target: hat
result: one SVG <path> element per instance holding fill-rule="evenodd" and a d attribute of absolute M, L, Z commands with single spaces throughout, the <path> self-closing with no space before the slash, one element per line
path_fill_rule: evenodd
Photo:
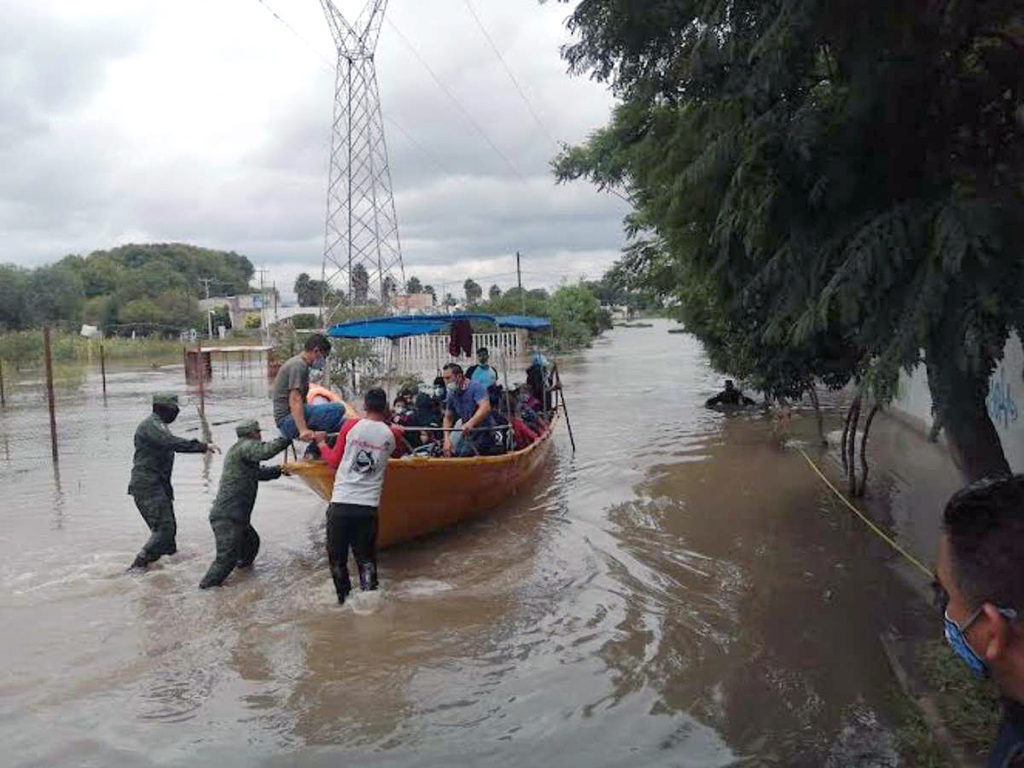
<path fill-rule="evenodd" d="M 252 433 L 261 431 L 258 421 L 254 420 L 247 420 L 240 423 L 236 426 L 236 434 L 240 437 L 244 437 Z"/>
<path fill-rule="evenodd" d="M 154 394 L 152 398 L 152 405 L 179 406 L 178 394 L 163 392 Z"/>

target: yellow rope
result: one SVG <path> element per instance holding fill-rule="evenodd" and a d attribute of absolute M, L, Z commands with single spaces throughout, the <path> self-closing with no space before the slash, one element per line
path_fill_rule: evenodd
<path fill-rule="evenodd" d="M 875 533 L 920 570 L 929 578 L 934 578 L 934 572 L 902 547 L 861 512 L 834 486 L 802 448 L 797 448 L 814 471 L 843 503 L 852 511 Z"/>

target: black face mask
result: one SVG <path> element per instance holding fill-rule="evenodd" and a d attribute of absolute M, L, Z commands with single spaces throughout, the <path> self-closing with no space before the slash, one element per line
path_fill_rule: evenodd
<path fill-rule="evenodd" d="M 179 415 L 180 409 L 176 406 L 155 406 L 154 411 L 165 424 L 170 424 L 174 422 Z"/>

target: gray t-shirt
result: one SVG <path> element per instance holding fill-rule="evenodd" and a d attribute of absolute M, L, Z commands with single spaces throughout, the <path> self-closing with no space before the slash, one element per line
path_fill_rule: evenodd
<path fill-rule="evenodd" d="M 289 393 L 293 390 L 299 390 L 305 403 L 309 387 L 309 366 L 300 353 L 286 361 L 280 368 L 271 386 L 270 394 L 273 404 L 273 415 L 276 424 L 280 424 L 283 419 L 290 414 L 289 401 Z"/>

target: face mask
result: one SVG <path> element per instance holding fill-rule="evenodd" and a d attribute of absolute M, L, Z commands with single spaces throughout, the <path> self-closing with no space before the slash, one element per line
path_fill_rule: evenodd
<path fill-rule="evenodd" d="M 169 406 L 161 409 L 161 410 L 158 414 L 161 420 L 166 424 L 174 423 L 179 414 L 179 408 L 171 406 Z"/>
<path fill-rule="evenodd" d="M 326 362 L 324 357 L 320 357 L 314 361 L 311 365 L 311 367 L 317 370 L 324 370 Z"/>
<path fill-rule="evenodd" d="M 406 408 L 403 406 L 396 406 L 394 409 L 394 413 L 397 415 L 402 415 L 406 412 Z"/>
<path fill-rule="evenodd" d="M 948 612 L 944 613 L 943 620 L 944 635 L 949 646 L 978 679 L 988 678 L 990 671 L 988 665 L 971 647 L 965 636 L 966 630 L 983 614 L 980 607 L 975 613 L 970 616 L 961 627 L 949 617 Z M 1014 620 L 1017 616 L 1017 612 L 1012 609 L 1006 609 L 1000 608 L 999 613 L 1009 620 Z"/>
<path fill-rule="evenodd" d="M 445 387 L 440 386 L 435 388 L 435 396 L 439 398 L 444 396 L 446 391 Z"/>
<path fill-rule="evenodd" d="M 449 394 L 453 394 L 457 393 L 458 389 L 458 384 L 453 381 L 446 384 L 446 389 Z"/>

